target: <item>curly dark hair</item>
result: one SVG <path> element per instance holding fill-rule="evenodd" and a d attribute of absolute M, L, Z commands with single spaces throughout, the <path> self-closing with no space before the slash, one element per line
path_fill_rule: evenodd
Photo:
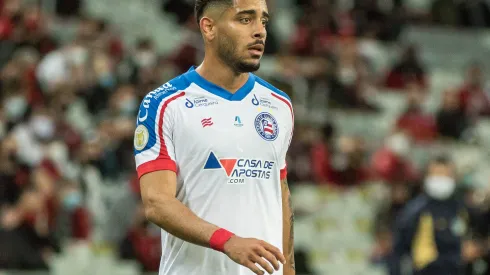
<path fill-rule="evenodd" d="M 232 5 L 232 0 L 196 0 L 195 3 L 195 9 L 194 7 L 195 15 L 198 24 L 203 15 L 204 11 L 210 6 L 217 4 L 224 5 Z"/>

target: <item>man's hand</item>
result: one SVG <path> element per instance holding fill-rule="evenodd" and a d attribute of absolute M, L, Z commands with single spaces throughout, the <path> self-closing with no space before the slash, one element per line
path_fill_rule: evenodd
<path fill-rule="evenodd" d="M 248 268 L 256 274 L 259 275 L 263 275 L 264 271 L 260 269 L 256 264 L 258 264 L 270 274 L 273 274 L 274 270 L 279 270 L 279 261 L 283 264 L 286 262 L 284 256 L 279 249 L 264 241 L 251 238 L 243 238 L 236 236 L 234 236 L 225 243 L 224 252 L 228 257 L 237 263 Z"/>

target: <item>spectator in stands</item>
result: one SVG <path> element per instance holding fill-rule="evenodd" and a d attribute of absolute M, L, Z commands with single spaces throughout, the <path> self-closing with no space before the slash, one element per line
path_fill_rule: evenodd
<path fill-rule="evenodd" d="M 432 142 L 437 136 L 437 127 L 435 119 L 432 114 L 429 114 L 424 111 L 422 104 L 426 95 L 421 90 L 417 84 L 411 84 L 407 89 L 407 102 L 404 113 L 399 117 L 396 123 L 396 129 L 404 131 L 408 134 L 414 142 L 423 143 Z"/>
<path fill-rule="evenodd" d="M 384 264 L 388 263 L 390 252 L 392 251 L 393 239 L 393 232 L 396 218 L 413 195 L 413 191 L 408 184 L 398 183 L 389 185 L 390 193 L 388 201 L 383 204 L 378 211 L 374 220 L 374 232 L 375 242 L 371 255 L 371 261 Z"/>
<path fill-rule="evenodd" d="M 297 24 L 296 32 L 294 33 L 292 41 L 292 54 L 298 56 L 309 56 L 326 54 L 333 50 L 335 38 L 338 34 L 339 28 L 336 16 L 334 12 L 333 5 L 322 5 L 313 2 L 303 6 L 303 12 Z"/>
<path fill-rule="evenodd" d="M 470 0 L 468 1 L 462 1 L 458 3 L 458 8 L 460 20 L 460 25 L 466 27 L 476 27 L 481 28 L 490 27 L 490 8 L 487 1 L 483 0 Z"/>
<path fill-rule="evenodd" d="M 427 170 L 427 174 L 424 183 L 424 193 L 409 202 L 397 218 L 394 234 L 393 253 L 390 259 L 389 269 L 391 275 L 401 274 L 401 258 L 407 254 L 411 255 L 413 275 L 424 274 L 461 274 L 464 261 L 469 261 L 480 253 L 476 247 L 477 243 L 471 240 L 467 241 L 463 240 L 470 222 L 467 208 L 460 197 L 456 195 L 457 184 L 458 180 L 454 165 L 448 158 L 438 157 L 430 162 Z"/>
<path fill-rule="evenodd" d="M 61 17 L 67 17 L 67 18 L 71 17 L 80 16 L 83 8 L 84 2 L 83 0 L 72 0 L 70 1 L 58 0 L 54 3 L 56 3 L 56 13 Z"/>
<path fill-rule="evenodd" d="M 485 82 L 483 70 L 482 65 L 476 62 L 472 62 L 469 66 L 467 70 L 465 82 L 459 89 L 459 105 L 462 111 L 466 113 L 468 116 L 473 117 L 482 115 L 486 116 L 490 115 L 490 99 L 487 94 L 485 90 Z"/>
<path fill-rule="evenodd" d="M 372 175 L 365 162 L 366 154 L 362 138 L 350 136 L 340 136 L 335 141 L 335 146 L 331 156 L 331 168 L 328 172 L 327 181 L 328 183 L 338 187 L 344 187 L 355 186 L 363 183 L 370 179 Z"/>
<path fill-rule="evenodd" d="M 450 90 L 446 90 L 443 94 L 442 103 L 441 107 L 437 113 L 436 118 L 438 132 L 440 136 L 449 138 L 454 139 L 463 139 L 465 132 L 469 126 L 469 120 L 465 113 L 459 108 L 458 94 L 454 91 Z"/>
<path fill-rule="evenodd" d="M 351 12 L 356 23 L 357 31 L 357 36 L 363 36 L 367 34 L 373 35 L 378 39 L 384 41 L 392 41 L 396 40 L 401 32 L 405 19 L 404 10 L 398 2 L 400 1 L 394 1 L 392 10 L 385 12 L 380 5 L 381 1 L 375 0 L 354 0 L 354 6 Z"/>
<path fill-rule="evenodd" d="M 310 157 L 311 147 L 313 142 L 316 138 L 315 129 L 313 127 L 305 125 L 298 125 L 297 130 L 298 128 L 297 135 L 292 139 L 289 151 L 292 153 L 287 157 L 288 173 L 288 180 L 290 180 L 292 184 L 306 182 L 311 182 L 313 179 L 313 175 L 311 167 L 311 155 Z"/>
<path fill-rule="evenodd" d="M 331 170 L 331 165 L 330 160 L 332 149 L 332 142 L 335 136 L 335 132 L 333 124 L 327 122 L 322 128 L 321 132 L 319 136 L 318 140 L 314 141 L 312 145 L 311 152 L 311 158 L 310 162 L 312 167 L 312 171 L 315 182 L 319 184 L 328 184 L 328 176 Z"/>
<path fill-rule="evenodd" d="M 142 269 L 147 272 L 153 272 L 158 271 L 160 263 L 161 252 L 160 229 L 146 220 L 142 204 L 137 206 L 137 210 L 133 220 L 133 224 L 126 237 L 121 243 L 119 247 L 119 255 L 122 259 L 137 260 L 142 265 Z"/>
<path fill-rule="evenodd" d="M 392 68 L 389 72 L 384 82 L 385 87 L 392 89 L 404 89 L 412 83 L 416 83 L 423 89 L 428 88 L 427 77 L 427 73 L 425 67 L 420 59 L 418 51 L 415 45 L 410 45 L 404 49 L 404 51 L 399 61 Z"/>
<path fill-rule="evenodd" d="M 431 18 L 434 23 L 447 26 L 458 26 L 460 19 L 459 21 L 458 3 L 454 1 L 440 0 L 436 0 L 432 2 L 431 11 Z"/>
<path fill-rule="evenodd" d="M 409 135 L 401 131 L 392 134 L 386 138 L 384 145 L 382 148 L 374 153 L 371 160 L 371 168 L 375 177 L 378 177 L 390 185 L 395 185 L 400 184 L 405 185 L 409 184 L 418 179 L 418 173 L 408 157 L 411 150 L 412 142 Z"/>

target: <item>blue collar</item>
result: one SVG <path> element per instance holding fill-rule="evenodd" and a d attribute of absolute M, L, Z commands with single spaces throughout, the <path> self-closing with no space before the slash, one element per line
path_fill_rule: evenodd
<path fill-rule="evenodd" d="M 247 81 L 239 90 L 234 93 L 232 93 L 219 86 L 215 84 L 210 82 L 204 78 L 195 71 L 195 67 L 193 66 L 184 75 L 189 81 L 196 84 L 205 90 L 213 94 L 223 98 L 230 101 L 240 101 L 244 99 L 250 92 L 253 88 L 255 84 L 255 76 L 250 73 Z"/>

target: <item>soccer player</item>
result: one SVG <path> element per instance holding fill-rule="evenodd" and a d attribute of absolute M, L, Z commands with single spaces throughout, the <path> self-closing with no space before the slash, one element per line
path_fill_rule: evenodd
<path fill-rule="evenodd" d="M 205 43 L 205 56 L 202 63 L 146 95 L 140 106 L 134 140 L 136 165 L 147 219 L 162 228 L 162 254 L 159 275 L 245 275 L 270 273 L 289 275 L 295 274 L 293 250 L 293 218 L 286 176 L 286 153 L 292 137 L 294 117 L 291 102 L 288 96 L 252 73 L 258 70 L 263 53 L 269 16 L 265 0 L 197 0 L 195 6 L 196 17 Z"/>

